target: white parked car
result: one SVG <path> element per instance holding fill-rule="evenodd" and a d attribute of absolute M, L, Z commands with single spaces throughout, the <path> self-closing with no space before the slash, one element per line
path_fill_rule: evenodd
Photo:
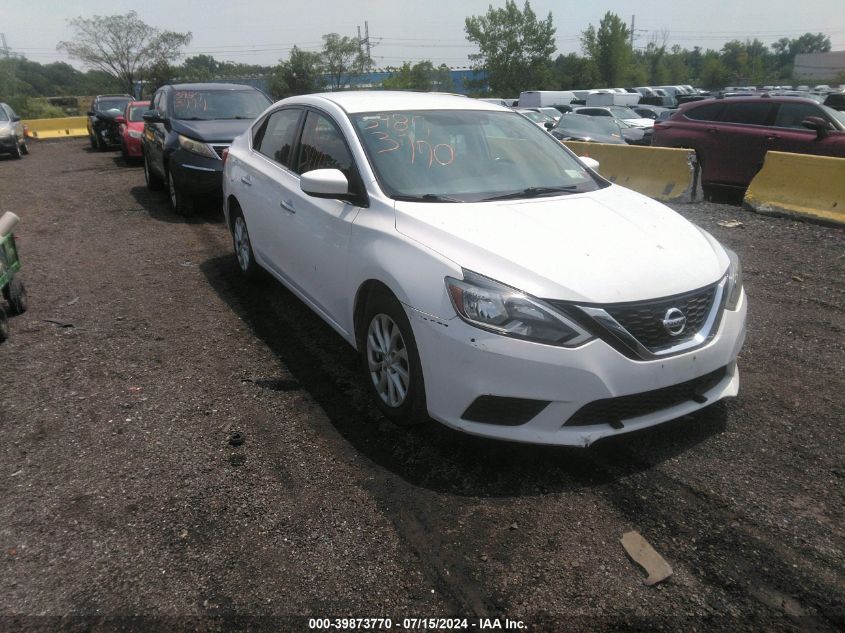
<path fill-rule="evenodd" d="M 480 101 L 420 93 L 390 92 L 341 92 L 288 98 L 271 106 L 229 148 L 223 172 L 224 206 L 240 268 L 248 276 L 266 268 L 361 353 L 363 372 L 381 411 L 397 422 L 433 419 L 471 434 L 532 443 L 580 445 L 677 418 L 738 392 L 736 359 L 745 335 L 746 304 L 738 259 L 712 237 L 662 204 L 602 179 L 589 165 L 520 114 Z"/>

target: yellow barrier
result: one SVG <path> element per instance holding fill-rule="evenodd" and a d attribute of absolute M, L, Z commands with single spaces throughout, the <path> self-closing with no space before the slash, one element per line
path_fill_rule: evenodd
<path fill-rule="evenodd" d="M 777 215 L 795 215 L 823 220 L 845 225 L 845 158 L 839 158 L 769 151 L 765 157 L 763 168 L 753 179 L 746 192 L 743 203 L 748 208 L 761 213 Z"/>
<path fill-rule="evenodd" d="M 568 141 L 563 143 L 578 156 L 588 156 L 600 162 L 599 171 L 602 176 L 615 183 L 656 199 L 669 202 L 692 201 L 695 195 L 696 171 L 695 155 L 693 150 L 644 146 L 620 145 Z"/>
<path fill-rule="evenodd" d="M 88 136 L 87 125 L 87 117 L 83 116 L 77 117 L 68 117 L 45 119 L 34 119 L 23 121 L 29 131 L 29 136 L 33 138 L 40 139 Z"/>

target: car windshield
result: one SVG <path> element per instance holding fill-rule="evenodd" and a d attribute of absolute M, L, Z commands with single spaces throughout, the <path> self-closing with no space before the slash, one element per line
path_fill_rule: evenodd
<path fill-rule="evenodd" d="M 840 124 L 840 129 L 845 130 L 845 112 L 838 111 L 828 106 L 821 105 L 822 110 Z"/>
<path fill-rule="evenodd" d="M 571 114 L 562 116 L 556 128 L 561 129 L 592 134 L 600 133 L 606 135 L 614 135 L 618 137 L 621 133 L 617 121 L 610 117 L 595 117 L 584 115 L 573 115 Z"/>
<path fill-rule="evenodd" d="M 554 138 L 518 113 L 462 110 L 440 110 L 436 111 L 398 111 L 362 113 L 349 115 L 384 192 L 395 199 L 429 202 L 469 202 L 505 198 L 523 198 L 593 191 L 607 185 L 593 175 Z"/>
<path fill-rule="evenodd" d="M 173 113 L 173 118 L 182 120 L 254 119 L 271 104 L 269 98 L 257 90 L 175 90 L 172 95 Z"/>
<path fill-rule="evenodd" d="M 134 106 L 130 107 L 129 112 L 129 122 L 139 122 L 143 121 L 142 114 L 150 108 L 146 105 L 141 106 Z"/>
<path fill-rule="evenodd" d="M 100 112 L 108 112 L 113 110 L 117 110 L 123 112 L 130 99 L 109 99 L 107 100 L 100 100 L 97 104 L 97 110 Z"/>
<path fill-rule="evenodd" d="M 608 109 L 613 115 L 614 117 L 622 119 L 628 119 L 641 118 L 638 114 L 629 108 L 620 106 L 609 106 Z"/>
<path fill-rule="evenodd" d="M 550 119 L 546 115 L 536 111 L 528 110 L 520 110 L 519 113 L 533 121 L 540 123 L 544 123 Z"/>
<path fill-rule="evenodd" d="M 0 109 L 0 121 L 9 121 L 8 115 L 7 115 L 5 111 L 1 106 Z"/>

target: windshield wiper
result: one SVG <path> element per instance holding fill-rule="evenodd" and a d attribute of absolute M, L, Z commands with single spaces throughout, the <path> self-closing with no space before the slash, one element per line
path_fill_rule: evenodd
<path fill-rule="evenodd" d="M 548 187 L 529 187 L 522 190 L 495 196 L 483 199 L 483 201 L 490 201 L 525 198 L 530 198 L 547 195 L 558 194 L 569 194 L 578 193 L 578 185 L 566 185 L 568 186 Z"/>
<path fill-rule="evenodd" d="M 426 194 L 416 196 L 412 195 L 398 195 L 390 196 L 394 199 L 400 201 L 446 202 L 455 203 L 459 203 L 464 201 L 445 195 L 428 193 Z"/>

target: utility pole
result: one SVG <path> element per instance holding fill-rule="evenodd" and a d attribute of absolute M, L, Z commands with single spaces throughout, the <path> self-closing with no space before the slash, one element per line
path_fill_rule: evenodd
<path fill-rule="evenodd" d="M 4 33 L 0 33 L 0 54 L 7 59 L 10 55 L 5 35 Z"/>
<path fill-rule="evenodd" d="M 635 22 L 635 15 L 632 15 L 631 21 L 630 34 L 630 45 L 633 50 L 634 44 Z"/>
<path fill-rule="evenodd" d="M 367 60 L 371 60 L 371 51 L 369 34 L 368 27 L 368 23 L 369 22 L 365 21 L 365 40 Z"/>

